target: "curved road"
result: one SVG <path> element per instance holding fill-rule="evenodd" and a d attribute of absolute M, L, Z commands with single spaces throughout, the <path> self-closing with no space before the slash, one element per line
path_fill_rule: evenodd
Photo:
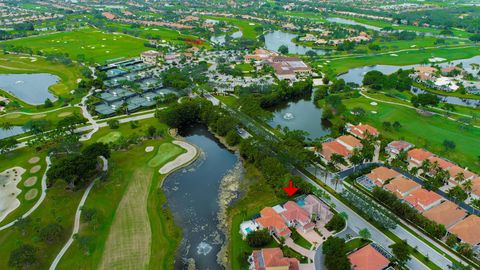
<path fill-rule="evenodd" d="M 37 201 L 34 206 L 19 218 L 1 227 L 0 226 L 0 231 L 1 231 L 8 228 L 12 226 L 20 219 L 26 218 L 27 217 L 31 214 L 38 208 L 45 198 L 46 196 L 46 192 L 47 186 L 46 182 L 47 178 L 46 174 L 51 164 L 51 161 L 49 156 L 47 156 L 45 160 L 46 160 L 46 169 L 42 177 L 41 188 L 42 189 L 40 198 Z"/>
<path fill-rule="evenodd" d="M 73 242 L 74 240 L 74 236 L 78 233 L 80 226 L 80 220 L 82 207 L 83 207 L 86 200 L 93 186 L 96 181 L 96 179 L 90 183 L 82 197 L 75 214 L 74 227 L 72 233 L 70 237 L 59 253 L 57 255 L 51 265 L 49 269 L 50 270 L 54 270 L 57 266 L 61 259 L 64 255 Z M 103 166 L 102 171 L 106 172 L 108 169 L 108 160 L 102 156 L 100 156 L 103 162 Z"/>

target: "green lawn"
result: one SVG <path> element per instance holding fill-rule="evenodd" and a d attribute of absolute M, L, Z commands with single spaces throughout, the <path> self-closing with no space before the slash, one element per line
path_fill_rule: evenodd
<path fill-rule="evenodd" d="M 372 241 L 364 239 L 359 238 L 355 238 L 346 242 L 346 247 L 347 253 L 349 253 L 353 251 L 363 247 L 372 242 Z"/>
<path fill-rule="evenodd" d="M 118 131 L 111 131 L 111 132 L 103 136 L 96 141 L 99 142 L 107 144 L 113 143 L 120 139 L 120 138 L 122 135 L 122 133 Z"/>
<path fill-rule="evenodd" d="M 255 27 L 260 26 L 260 24 L 255 22 L 250 21 L 236 18 L 225 17 L 207 16 L 202 16 L 202 18 L 206 19 L 210 19 L 224 21 L 233 25 L 237 27 L 241 30 L 243 34 L 242 38 L 247 38 L 256 39 L 258 35 L 258 34 L 255 30 L 254 31 Z"/>
<path fill-rule="evenodd" d="M 291 237 L 294 241 L 297 244 L 307 249 L 310 249 L 312 245 L 312 244 L 298 233 L 295 229 L 296 228 L 291 228 L 292 233 Z"/>
<path fill-rule="evenodd" d="M 363 97 L 345 100 L 344 103 L 349 110 L 357 106 L 365 109 L 366 115 L 362 121 L 371 124 L 380 130 L 381 133 L 390 138 L 395 139 L 402 139 L 410 142 L 416 145 L 416 147 L 422 147 L 434 153 L 456 162 L 463 166 L 468 167 L 472 170 L 479 172 L 478 147 L 480 144 L 480 129 L 472 127 L 462 128 L 460 124 L 446 119 L 440 116 L 424 116 L 418 113 L 416 110 L 395 105 L 380 103 L 376 106 L 370 104 L 371 101 Z M 385 130 L 381 124 L 385 121 L 393 122 L 398 121 L 403 125 L 398 131 L 394 130 Z M 444 140 L 451 140 L 455 142 L 456 148 L 451 151 L 445 151 L 442 145 Z M 378 112 L 375 115 L 372 111 Z"/>
<path fill-rule="evenodd" d="M 115 34 L 105 33 L 92 28 L 84 28 L 68 32 L 64 32 L 26 38 L 2 42 L 0 44 L 7 44 L 32 48 L 35 51 L 40 50 L 44 52 L 57 53 L 68 53 L 73 59 L 77 59 L 77 56 L 83 54 L 86 58 L 98 63 L 102 64 L 111 59 L 128 58 L 136 56 L 148 49 L 143 45 L 147 40 L 122 34 Z"/>
<path fill-rule="evenodd" d="M 175 157 L 185 152 L 186 151 L 182 148 L 174 144 L 168 143 L 164 143 L 158 147 L 157 154 L 148 162 L 148 166 L 150 167 L 157 168 L 164 164 Z"/>
<path fill-rule="evenodd" d="M 244 73 L 250 73 L 254 71 L 254 67 L 251 64 L 247 63 L 240 63 L 242 64 L 238 64 L 234 67 L 237 69 L 243 72 Z"/>

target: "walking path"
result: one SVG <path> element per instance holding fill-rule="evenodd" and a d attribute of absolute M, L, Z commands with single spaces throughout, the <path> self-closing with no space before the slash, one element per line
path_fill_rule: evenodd
<path fill-rule="evenodd" d="M 82 197 L 80 202 L 77 208 L 75 215 L 74 225 L 72 233 L 66 244 L 65 244 L 61 250 L 57 255 L 51 265 L 49 269 L 50 270 L 54 270 L 57 266 L 61 259 L 64 255 L 73 242 L 74 240 L 74 236 L 78 233 L 80 226 L 80 221 L 82 208 L 93 186 L 96 181 L 96 179 L 90 183 Z M 100 156 L 103 162 L 103 166 L 102 171 L 106 172 L 108 169 L 108 160 L 102 156 Z"/>
<path fill-rule="evenodd" d="M 27 217 L 31 214 L 38 208 L 45 198 L 46 196 L 46 192 L 47 186 L 46 182 L 47 178 L 47 172 L 51 164 L 51 161 L 49 156 L 47 156 L 45 160 L 46 160 L 46 169 L 42 177 L 41 188 L 42 189 L 40 197 L 35 204 L 35 205 L 19 218 L 1 227 L 0 226 L 0 231 L 4 230 L 14 225 L 18 220 L 23 219 Z"/>
<path fill-rule="evenodd" d="M 175 159 L 174 160 L 167 163 L 159 169 L 159 173 L 163 174 L 167 174 L 176 169 L 187 164 L 193 160 L 197 155 L 197 151 L 196 147 L 186 142 L 182 141 L 173 141 L 172 143 L 177 145 L 185 149 L 187 152 L 180 155 Z"/>

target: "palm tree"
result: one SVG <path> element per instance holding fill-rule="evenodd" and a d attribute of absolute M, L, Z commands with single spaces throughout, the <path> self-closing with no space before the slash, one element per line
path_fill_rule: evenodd
<path fill-rule="evenodd" d="M 463 172 L 461 172 L 456 175 L 454 180 L 459 184 L 461 184 L 464 180 L 465 182 L 465 177 Z"/>
<path fill-rule="evenodd" d="M 9 122 L 3 122 L 5 123 L 0 123 L 0 128 L 7 131 L 11 130 L 13 127 L 13 125 Z"/>
<path fill-rule="evenodd" d="M 469 194 L 471 193 L 473 187 L 473 183 L 470 179 L 466 181 L 462 184 L 463 189 Z"/>

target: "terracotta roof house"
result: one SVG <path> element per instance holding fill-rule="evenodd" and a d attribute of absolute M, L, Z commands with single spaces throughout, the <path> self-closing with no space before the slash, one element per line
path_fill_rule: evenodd
<path fill-rule="evenodd" d="M 369 134 L 375 137 L 377 137 L 379 134 L 378 130 L 375 128 L 367 124 L 363 124 L 361 123 L 358 125 L 347 125 L 347 129 L 346 127 L 347 132 L 348 132 L 356 137 L 361 139 L 365 139 L 367 136 L 367 134 Z"/>
<path fill-rule="evenodd" d="M 466 218 L 453 226 L 448 230 L 451 234 L 455 234 L 461 241 L 469 244 L 475 246 L 480 244 L 480 217 L 475 215 L 471 215 Z"/>
<path fill-rule="evenodd" d="M 291 233 L 290 229 L 288 227 L 285 223 L 283 219 L 274 209 L 270 207 L 266 207 L 260 211 L 261 217 L 256 219 L 256 223 L 260 225 L 262 229 L 265 228 L 279 237 L 289 237 Z"/>
<path fill-rule="evenodd" d="M 339 137 L 335 140 L 345 146 L 349 151 L 354 151 L 352 150 L 356 148 L 360 148 L 363 146 L 360 141 L 356 138 L 350 135 L 344 135 Z"/>
<path fill-rule="evenodd" d="M 272 57 L 277 56 L 278 56 L 278 53 L 271 51 L 259 48 L 257 48 L 256 50 L 255 48 L 254 54 L 249 54 L 244 57 L 246 62 L 250 62 L 251 59 L 258 61 L 266 60 Z"/>
<path fill-rule="evenodd" d="M 396 171 L 382 166 L 374 169 L 368 174 L 365 176 L 378 186 L 382 186 L 389 180 L 401 175 L 400 173 Z"/>
<path fill-rule="evenodd" d="M 443 75 L 449 75 L 449 73 L 453 72 L 451 71 L 457 70 L 461 73 L 459 74 L 463 74 L 465 71 L 461 68 L 457 66 L 449 66 L 451 67 L 446 67 L 441 69 L 442 76 Z"/>
<path fill-rule="evenodd" d="M 328 161 L 331 161 L 331 158 L 333 154 L 337 154 L 342 156 L 346 158 L 350 156 L 352 152 L 348 150 L 345 146 L 336 141 L 330 141 L 332 142 L 327 142 L 322 144 L 322 150 L 320 154 L 322 156 Z"/>
<path fill-rule="evenodd" d="M 425 150 L 418 148 L 414 148 L 416 149 L 409 150 L 407 154 L 409 164 L 416 167 L 421 166 L 423 161 L 431 157 L 433 157 L 433 154 Z"/>
<path fill-rule="evenodd" d="M 423 212 L 428 210 L 438 205 L 444 200 L 443 197 L 436 193 L 422 188 L 414 191 L 409 194 L 405 199 L 406 203 L 407 201 L 411 206 L 415 207 L 418 211 Z"/>
<path fill-rule="evenodd" d="M 273 68 L 277 77 L 282 80 L 284 79 L 288 79 L 290 80 L 295 79 L 297 74 L 307 74 L 311 72 L 311 67 L 302 61 L 300 58 L 296 57 L 274 56 L 273 57 L 266 59 Z"/>
<path fill-rule="evenodd" d="M 384 256 L 371 245 L 368 245 L 350 254 L 348 257 L 352 265 L 352 269 L 357 270 L 380 270 L 384 269 L 389 266 L 390 260 Z"/>
<path fill-rule="evenodd" d="M 457 176 L 461 173 L 463 173 L 463 176 L 464 180 L 472 180 L 479 176 L 477 176 L 477 175 L 456 165 L 450 166 L 452 167 L 447 168 L 447 172 L 448 171 L 450 176 L 449 181 L 451 183 L 454 185 L 458 185 L 457 181 L 455 180 Z"/>
<path fill-rule="evenodd" d="M 299 225 L 297 226 L 305 232 L 311 231 L 315 226 L 315 225 L 311 220 L 310 216 L 307 211 L 302 208 L 296 203 L 292 201 L 289 201 L 283 205 L 284 211 L 280 214 L 284 219 L 288 226 L 292 226 Z"/>
<path fill-rule="evenodd" d="M 472 181 L 472 188 L 471 195 L 472 199 L 480 199 L 480 177 L 478 177 L 473 180 Z"/>
<path fill-rule="evenodd" d="M 332 218 L 333 214 L 330 210 L 328 206 L 315 196 L 311 195 L 307 195 L 303 201 L 304 201 L 302 206 L 301 206 L 309 215 L 311 219 L 315 214 L 317 220 L 322 220 L 326 222 L 327 222 Z"/>
<path fill-rule="evenodd" d="M 158 57 L 160 57 L 162 54 L 159 52 L 154 50 L 150 50 L 148 51 L 142 52 L 140 56 L 142 61 L 146 64 L 150 64 L 153 65 L 157 63 Z"/>
<path fill-rule="evenodd" d="M 402 176 L 400 176 L 392 180 L 387 184 L 383 186 L 386 189 L 393 193 L 399 198 L 404 198 L 410 194 L 412 192 L 420 189 L 421 185 L 412 180 L 409 179 Z"/>
<path fill-rule="evenodd" d="M 437 163 L 439 167 L 445 170 L 453 166 L 455 166 L 456 165 L 442 158 L 440 158 L 436 156 L 433 156 L 428 158 L 431 164 Z"/>
<path fill-rule="evenodd" d="M 454 203 L 450 201 L 445 201 L 439 205 L 428 210 L 423 213 L 424 216 L 433 221 L 439 224 L 443 224 L 447 229 L 451 227 L 456 224 L 467 216 L 467 212 Z"/>
<path fill-rule="evenodd" d="M 386 146 L 385 150 L 392 155 L 397 155 L 402 151 L 407 151 L 414 147 L 414 145 L 408 142 L 404 141 L 392 141 Z"/>
<path fill-rule="evenodd" d="M 249 259 L 251 264 L 249 269 L 256 270 L 299 270 L 299 262 L 296 258 L 292 258 L 284 257 L 281 248 L 265 248 L 265 249 L 254 251 Z"/>
<path fill-rule="evenodd" d="M 108 19 L 111 20 L 115 19 L 116 17 L 115 15 L 109 12 L 103 12 L 102 15 L 103 16 Z"/>

